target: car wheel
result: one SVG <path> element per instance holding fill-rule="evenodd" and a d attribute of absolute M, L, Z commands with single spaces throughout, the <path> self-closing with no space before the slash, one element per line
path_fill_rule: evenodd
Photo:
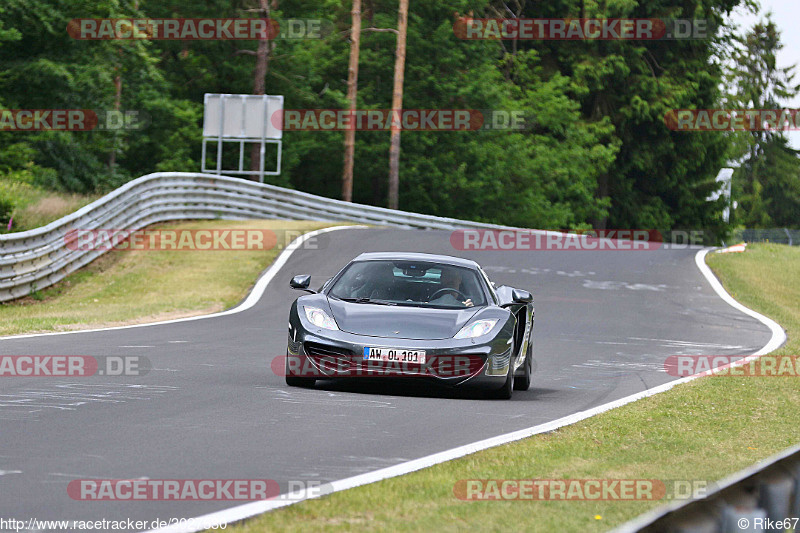
<path fill-rule="evenodd" d="M 286 380 L 287 385 L 295 387 L 310 388 L 314 386 L 316 380 L 312 378 L 300 378 L 292 376 L 286 376 L 285 380 Z"/>
<path fill-rule="evenodd" d="M 526 391 L 530 388 L 532 376 L 532 361 L 533 357 L 532 348 L 533 344 L 531 339 L 529 339 L 528 348 L 526 352 L 526 359 L 523 366 L 524 372 L 522 376 L 517 376 L 514 382 L 514 390 Z"/>
<path fill-rule="evenodd" d="M 285 380 L 287 385 L 294 387 L 298 387 L 309 388 L 314 386 L 316 379 L 312 378 L 297 377 L 289 374 L 288 361 L 288 356 L 286 359 L 285 376 Z"/>

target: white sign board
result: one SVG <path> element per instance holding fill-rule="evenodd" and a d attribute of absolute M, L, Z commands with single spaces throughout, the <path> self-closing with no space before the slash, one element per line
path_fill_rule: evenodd
<path fill-rule="evenodd" d="M 265 139 L 276 140 L 282 139 L 282 130 L 283 96 L 263 95 L 206 94 L 203 133 L 204 138 L 213 138 L 257 140 Z"/>

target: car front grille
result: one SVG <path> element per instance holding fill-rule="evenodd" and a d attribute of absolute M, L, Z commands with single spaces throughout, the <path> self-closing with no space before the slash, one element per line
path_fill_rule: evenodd
<path fill-rule="evenodd" d="M 339 357 L 343 356 L 352 358 L 354 355 L 351 351 L 344 348 L 341 348 L 314 343 L 304 343 L 305 353 L 311 356 L 328 357 L 332 356 L 335 357 Z"/>
<path fill-rule="evenodd" d="M 327 372 L 340 372 L 347 371 L 353 368 L 357 362 L 358 358 L 348 349 L 314 343 L 304 343 L 305 354 L 312 360 L 317 367 Z"/>

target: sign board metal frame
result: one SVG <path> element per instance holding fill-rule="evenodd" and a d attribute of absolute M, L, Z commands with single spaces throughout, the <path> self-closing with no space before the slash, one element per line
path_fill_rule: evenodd
<path fill-rule="evenodd" d="M 204 113 L 202 159 L 202 172 L 209 173 L 248 176 L 258 175 L 262 184 L 266 175 L 279 175 L 281 171 L 282 147 L 282 130 L 283 96 L 269 95 L 218 94 L 206 93 L 204 99 Z M 239 144 L 239 160 L 237 169 L 222 169 L 223 143 L 235 142 Z M 258 171 L 244 170 L 244 144 L 260 144 L 260 166 Z M 264 170 L 265 149 L 267 144 L 275 144 L 277 148 L 277 162 L 275 170 Z M 207 142 L 217 142 L 216 166 L 212 169 L 206 168 Z M 279 120 L 273 121 L 277 113 Z"/>
<path fill-rule="evenodd" d="M 726 202 L 726 204 L 723 210 L 723 219 L 726 223 L 730 223 L 731 207 L 735 208 L 737 206 L 731 204 L 732 192 L 732 177 L 734 172 L 733 168 L 726 167 L 721 169 L 715 179 L 717 186 L 717 190 L 713 191 L 706 199 L 708 201 L 715 201 L 724 195 Z"/>

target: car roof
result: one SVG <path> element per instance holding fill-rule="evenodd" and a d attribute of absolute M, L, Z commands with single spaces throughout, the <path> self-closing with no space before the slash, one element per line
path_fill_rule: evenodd
<path fill-rule="evenodd" d="M 407 252 L 367 252 L 359 255 L 352 261 L 390 260 L 396 260 L 419 261 L 446 264 L 464 267 L 474 269 L 476 269 L 480 266 L 474 261 L 467 259 L 445 255 Z"/>

